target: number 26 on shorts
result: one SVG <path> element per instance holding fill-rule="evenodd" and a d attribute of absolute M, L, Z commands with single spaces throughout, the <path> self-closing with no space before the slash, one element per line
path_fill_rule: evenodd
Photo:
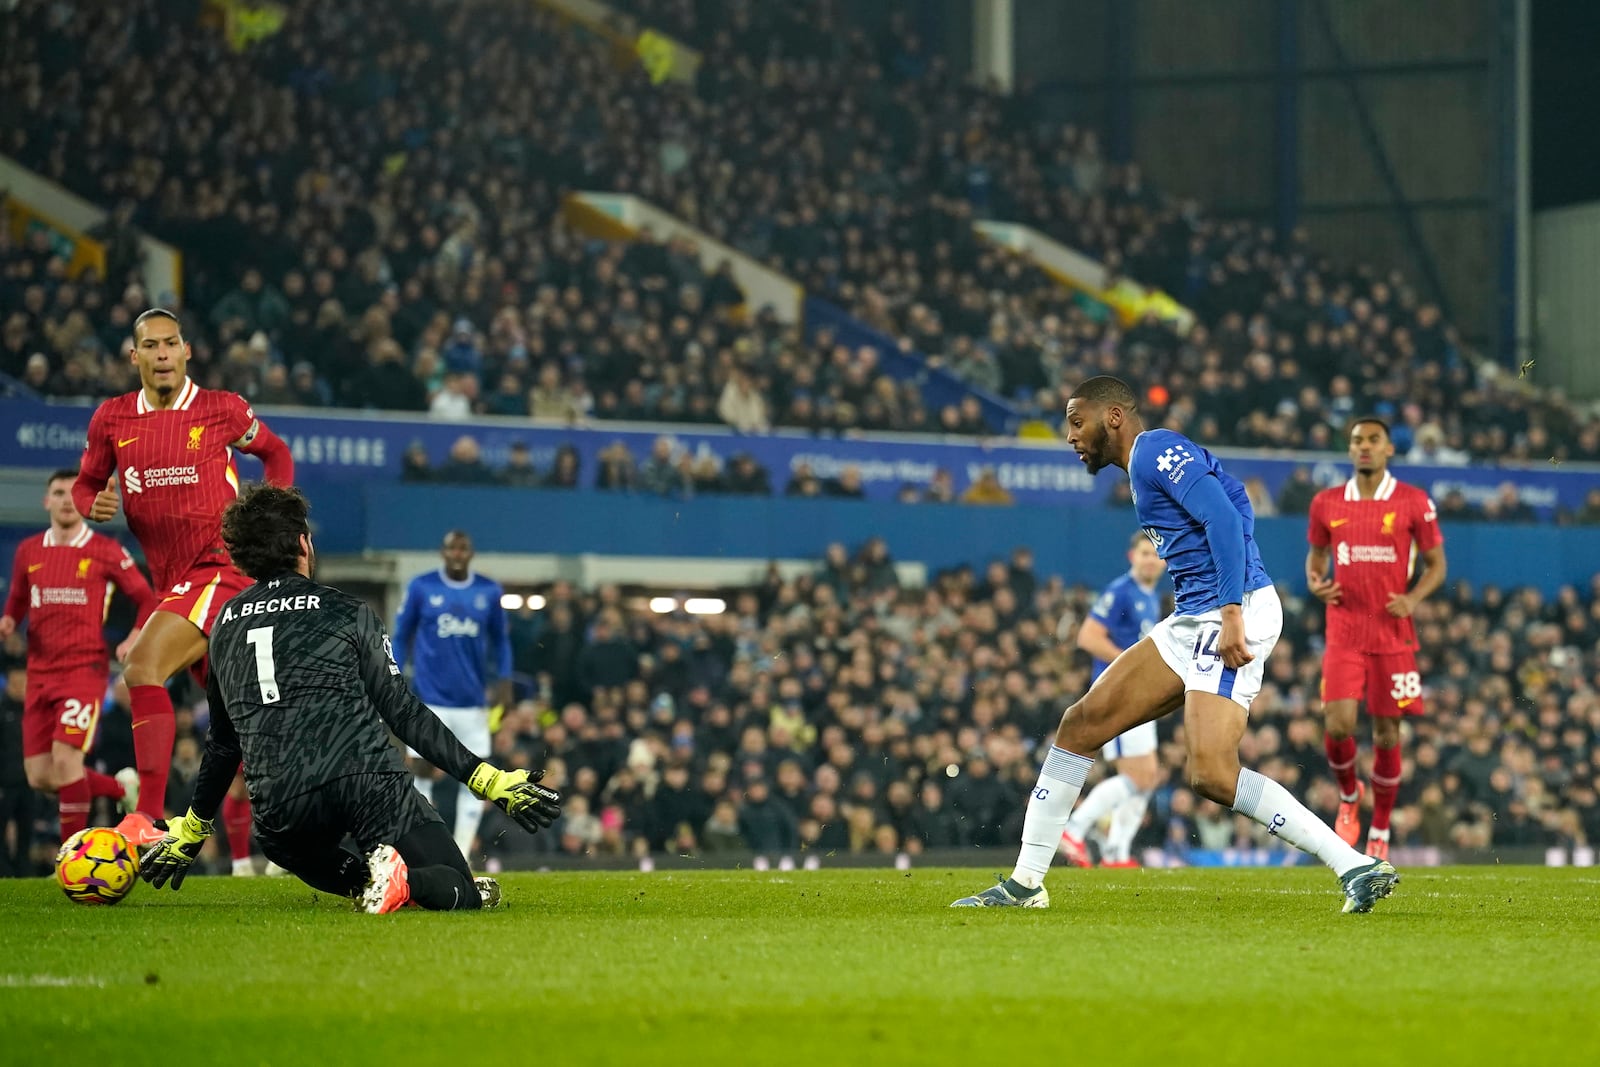
<path fill-rule="evenodd" d="M 63 710 L 59 720 L 61 724 L 71 730 L 86 732 L 92 727 L 95 708 L 95 702 L 84 702 L 77 699 L 69 699 L 63 702 Z"/>

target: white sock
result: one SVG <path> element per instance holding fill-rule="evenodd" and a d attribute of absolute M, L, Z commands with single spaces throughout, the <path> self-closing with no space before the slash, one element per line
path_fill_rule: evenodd
<path fill-rule="evenodd" d="M 1068 820 L 1065 831 L 1081 841 L 1104 818 L 1135 792 L 1132 781 L 1125 775 L 1118 774 L 1104 780 L 1088 793 L 1073 811 Z"/>
<path fill-rule="evenodd" d="M 454 837 L 463 856 L 472 867 L 472 847 L 484 810 L 484 802 L 473 796 L 465 786 L 460 786 L 456 804 Z"/>
<path fill-rule="evenodd" d="M 434 783 L 432 779 L 420 777 L 414 777 L 414 785 L 417 791 L 431 804 L 433 803 L 433 789 Z"/>
<path fill-rule="evenodd" d="M 1094 762 L 1092 758 L 1072 753 L 1052 745 L 1045 760 L 1036 786 L 1026 809 L 1020 853 L 1011 879 L 1030 889 L 1040 887 L 1056 852 L 1071 811 L 1080 794 L 1086 777 Z"/>
<path fill-rule="evenodd" d="M 1113 810 L 1105 840 L 1107 861 L 1124 862 L 1130 858 L 1132 843 L 1142 823 L 1151 796 L 1151 792 L 1140 792 L 1134 791 Z"/>
<path fill-rule="evenodd" d="M 1371 861 L 1339 838 L 1332 828 L 1306 808 L 1278 783 L 1252 770 L 1241 769 L 1236 788 L 1236 797 L 1233 810 L 1250 818 L 1269 829 L 1269 833 L 1302 850 L 1315 856 L 1340 876 Z"/>

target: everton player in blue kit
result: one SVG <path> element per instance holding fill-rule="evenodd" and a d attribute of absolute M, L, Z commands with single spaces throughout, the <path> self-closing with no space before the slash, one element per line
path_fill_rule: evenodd
<path fill-rule="evenodd" d="M 1131 728 L 1105 745 L 1101 755 L 1113 761 L 1116 772 L 1096 786 L 1073 811 L 1062 840 L 1062 852 L 1075 866 L 1091 866 L 1086 836 L 1109 814 L 1110 824 L 1102 839 L 1101 864 L 1107 867 L 1137 867 L 1131 856 L 1132 842 L 1142 822 L 1152 792 L 1159 783 L 1158 738 L 1154 720 Z M 1147 535 L 1142 530 L 1132 536 L 1127 554 L 1130 570 L 1106 586 L 1079 629 L 1076 646 L 1093 656 L 1093 680 L 1097 680 L 1117 656 L 1151 632 L 1162 617 L 1161 598 L 1156 586 L 1166 566 Z"/>
<path fill-rule="evenodd" d="M 511 699 L 511 649 L 500 584 L 469 569 L 474 553 L 471 537 L 461 529 L 446 533 L 441 550 L 444 567 L 411 580 L 394 629 L 395 660 L 403 669 L 408 659 L 412 665 L 412 684 L 417 694 L 470 750 L 480 753 L 490 751 L 492 726 L 488 698 L 491 677 L 495 688 L 494 707 L 502 711 Z M 456 843 L 469 860 L 484 806 L 458 793 L 454 829 Z M 418 790 L 431 800 L 433 768 L 418 761 L 416 752 L 411 752 Z"/>
<path fill-rule="evenodd" d="M 1238 746 L 1269 655 L 1281 631 L 1281 607 L 1253 538 L 1254 516 L 1242 485 L 1206 450 L 1175 431 L 1145 428 L 1131 388 L 1119 379 L 1103 375 L 1083 381 L 1066 404 L 1066 437 L 1092 474 L 1111 465 L 1128 471 L 1137 517 L 1173 575 L 1175 612 L 1115 659 L 1095 685 L 1064 713 L 1025 813 L 1020 854 L 1012 875 L 993 887 L 955 902 L 953 906 L 1049 907 L 1043 881 L 1098 748 L 1129 729 L 1183 707 L 1189 784 L 1197 793 L 1263 825 L 1269 833 L 1319 858 L 1341 879 L 1345 912 L 1366 912 L 1391 893 L 1399 878 L 1391 864 L 1360 854 L 1278 783 L 1239 765 Z"/>

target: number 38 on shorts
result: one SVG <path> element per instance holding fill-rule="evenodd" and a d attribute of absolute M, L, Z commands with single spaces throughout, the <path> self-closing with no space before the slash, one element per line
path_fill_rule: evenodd
<path fill-rule="evenodd" d="M 1369 714 L 1379 717 L 1397 717 L 1423 714 L 1424 710 L 1423 686 L 1413 652 L 1373 654 L 1330 648 L 1325 651 L 1322 693 L 1324 703 L 1345 700 L 1364 701 Z"/>

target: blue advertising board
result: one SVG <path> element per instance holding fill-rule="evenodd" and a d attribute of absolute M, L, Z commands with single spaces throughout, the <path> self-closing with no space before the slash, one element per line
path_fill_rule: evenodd
<path fill-rule="evenodd" d="M 263 417 L 293 448 L 300 483 L 310 487 L 397 479 L 407 445 L 419 441 L 438 465 L 460 435 L 474 436 L 490 466 L 502 464 L 513 441 L 527 443 L 539 468 L 548 469 L 559 446 L 572 445 L 580 457 L 582 486 L 593 486 L 601 450 L 621 441 L 642 463 L 657 436 L 667 435 L 677 448 L 725 460 L 745 451 L 769 470 L 776 493 L 802 465 L 824 480 L 837 476 L 849 465 L 858 468 L 868 498 L 892 501 L 902 486 L 925 487 L 939 470 L 949 471 L 958 495 L 989 466 L 1019 504 L 1072 507 L 1106 500 L 1120 479 L 1116 471 L 1093 477 L 1062 443 L 901 437 L 841 438 L 782 432 L 763 436 L 741 436 L 721 427 L 592 423 L 578 428 L 507 418 L 454 422 L 342 410 L 262 409 Z M 1544 518 L 1558 506 L 1579 508 L 1587 491 L 1600 485 L 1600 468 L 1575 464 L 1516 467 L 1430 467 L 1396 464 L 1397 475 L 1440 498 L 1458 488 L 1472 504 L 1487 501 L 1507 482 Z M 74 465 L 79 457 L 92 408 L 17 398 L 0 398 L 0 465 L 37 468 Z M 1230 471 L 1242 479 L 1259 478 L 1274 497 L 1296 467 L 1308 467 L 1318 485 L 1333 485 L 1349 475 L 1342 458 L 1329 454 L 1268 454 L 1220 450 Z M 253 461 L 244 468 L 247 477 L 255 473 Z"/>

